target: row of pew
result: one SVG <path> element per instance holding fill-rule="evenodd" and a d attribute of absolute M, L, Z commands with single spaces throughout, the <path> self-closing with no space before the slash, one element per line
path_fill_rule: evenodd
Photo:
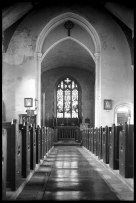
<path fill-rule="evenodd" d="M 100 159 L 106 164 L 109 164 L 110 168 L 114 170 L 119 170 L 120 175 L 124 177 L 125 178 L 133 178 L 134 159 L 134 125 L 131 125 L 126 123 L 122 125 L 117 127 L 114 123 L 111 128 L 107 126 L 98 128 L 87 128 L 83 130 L 82 129 L 81 135 L 82 133 L 82 145 L 90 151 L 96 156 Z"/>
<path fill-rule="evenodd" d="M 17 120 L 13 120 L 13 122 L 3 122 L 2 125 L 2 200 L 6 199 L 6 191 L 16 191 L 25 179 L 27 178 L 31 171 L 35 170 L 36 164 L 39 164 L 41 160 L 45 158 L 48 153 L 48 151 L 52 148 L 54 139 L 54 131 L 52 128 L 46 127 L 41 127 L 33 125 L 30 125 L 26 123 L 25 125 L 19 124 L 18 125 Z"/>
<path fill-rule="evenodd" d="M 2 125 L 2 200 L 6 199 L 6 193 L 7 189 L 12 191 L 16 191 L 24 180 L 27 178 L 31 171 L 35 170 L 36 164 L 40 164 L 40 160 L 43 160 L 53 146 L 55 141 L 58 141 L 58 128 L 53 129 L 48 127 L 41 127 L 27 124 L 23 125 L 17 123 L 17 120 L 13 120 L 13 122 L 3 122 Z M 113 170 L 118 170 L 121 175 L 126 178 L 133 178 L 133 171 L 134 165 L 133 161 L 134 151 L 134 126 L 126 123 L 121 126 L 116 126 L 114 123 L 111 128 L 107 126 L 98 128 L 86 128 L 75 134 L 79 134 L 75 138 L 82 141 L 82 145 L 90 151 L 105 163 L 109 165 Z"/>

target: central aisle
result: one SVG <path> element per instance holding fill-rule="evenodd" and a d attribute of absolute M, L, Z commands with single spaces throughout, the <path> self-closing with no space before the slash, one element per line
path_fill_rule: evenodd
<path fill-rule="evenodd" d="M 58 146 L 53 148 L 47 159 L 46 165 L 48 161 L 48 164 L 53 163 L 52 166 L 50 175 L 48 179 L 42 199 L 45 200 L 118 200 L 117 196 L 111 190 L 107 184 L 104 180 L 95 169 L 95 168 L 93 164 L 93 159 L 92 161 L 92 165 L 87 159 L 82 152 L 84 150 L 80 147 L 74 146 Z"/>

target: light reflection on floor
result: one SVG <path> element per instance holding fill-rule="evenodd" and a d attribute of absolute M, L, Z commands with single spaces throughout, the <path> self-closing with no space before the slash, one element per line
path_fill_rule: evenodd
<path fill-rule="evenodd" d="M 119 200 L 115 194 L 111 189 L 104 179 L 108 181 L 112 181 L 112 186 L 117 184 L 117 188 L 122 194 L 125 190 L 125 199 L 132 199 L 132 194 L 129 193 L 126 186 L 123 190 L 122 186 L 117 178 L 111 179 L 113 178 L 112 174 L 107 174 L 103 167 L 97 163 L 94 158 L 89 156 L 88 154 L 84 152 L 82 148 L 66 146 L 64 147 L 55 147 L 40 167 L 31 180 L 27 185 L 22 193 L 18 199 L 23 200 L 27 199 L 30 200 L 61 200 L 59 201 L 67 200 L 71 200 L 69 201 L 76 200 Z"/>
<path fill-rule="evenodd" d="M 52 167 L 52 171 L 43 197 L 44 200 L 82 200 L 82 199 L 86 200 L 109 199 L 114 200 L 112 199 L 117 200 L 117 199 L 116 195 L 112 193 L 103 180 L 100 176 L 99 176 L 97 171 L 101 171 L 102 170 L 97 168 L 94 171 L 94 167 L 96 167 L 95 163 L 93 161 L 89 156 L 85 158 L 85 157 L 81 155 L 80 151 L 75 147 L 68 147 L 64 146 L 66 147 L 57 147 L 58 150 L 56 152 L 56 158 L 54 163 Z"/>

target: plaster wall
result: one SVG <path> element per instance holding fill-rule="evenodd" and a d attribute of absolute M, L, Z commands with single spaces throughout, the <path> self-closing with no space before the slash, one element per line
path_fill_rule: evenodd
<path fill-rule="evenodd" d="M 109 43 L 106 42 L 106 35 L 104 38 L 105 38 L 102 42 L 102 46 L 101 65 L 101 105 L 102 109 L 101 116 L 101 125 L 103 126 L 107 125 L 111 126 L 114 122 L 115 124 L 115 119 L 114 115 L 116 106 L 119 102 L 122 103 L 129 103 L 133 104 L 133 71 L 131 67 L 130 51 L 126 42 L 124 35 L 120 35 L 120 34 L 119 30 L 117 30 L 115 35 L 112 34 L 107 36 L 108 40 L 109 38 Z M 103 110 L 104 104 L 104 99 L 111 99 L 112 101 L 112 110 L 108 111 Z"/>
<path fill-rule="evenodd" d="M 3 72 L 2 83 L 3 99 L 5 106 L 5 113 L 6 121 L 10 121 L 13 119 L 18 119 L 18 114 L 22 114 L 26 113 L 26 109 L 24 106 L 24 98 L 33 98 L 34 101 L 35 97 L 35 72 L 33 68 L 34 68 L 35 64 L 33 59 L 29 59 L 23 66 L 19 65 L 21 66 L 10 65 L 6 63 L 3 63 Z M 30 109 L 34 109 L 35 106 L 32 106 L 34 107 Z"/>
<path fill-rule="evenodd" d="M 75 68 L 68 68 L 60 67 L 62 68 L 57 68 L 50 70 L 46 71 L 43 73 L 42 74 L 42 93 L 45 92 L 45 106 L 46 118 L 51 117 L 55 115 L 55 106 L 56 106 L 54 102 L 55 98 L 55 86 L 58 80 L 62 77 L 66 75 L 71 75 L 75 80 L 79 82 L 81 89 L 81 107 L 83 115 L 83 119 L 88 118 L 90 119 L 92 125 L 94 122 L 94 79 L 92 75 L 89 71 L 84 70 Z"/>
<path fill-rule="evenodd" d="M 80 15 L 90 22 L 97 32 L 100 39 L 101 45 L 101 73 L 100 71 L 101 79 L 101 107 L 102 107 L 100 120 L 102 125 L 108 124 L 109 126 L 114 120 L 114 108 L 118 102 L 126 102 L 133 103 L 134 96 L 133 95 L 133 75 L 131 67 L 131 58 L 129 46 L 125 36 L 121 29 L 115 22 L 107 13 L 103 12 L 98 9 L 94 8 L 90 8 L 86 6 L 80 7 L 79 5 L 71 8 L 62 7 L 46 8 L 38 9 L 31 14 L 26 17 L 23 21 L 18 27 L 13 36 L 10 42 L 6 53 L 3 59 L 4 63 L 3 67 L 4 71 L 4 81 L 3 90 L 4 96 L 7 100 L 11 93 L 12 100 L 12 104 L 8 101 L 8 105 L 6 105 L 8 110 L 9 118 L 13 117 L 17 112 L 23 110 L 23 103 L 18 105 L 21 100 L 22 99 L 18 100 L 18 90 L 17 86 L 21 85 L 19 80 L 17 78 L 22 74 L 21 71 L 23 71 L 24 77 L 23 81 L 27 80 L 29 76 L 34 78 L 35 64 L 30 59 L 35 53 L 36 41 L 39 35 L 42 30 L 51 19 L 63 13 L 68 12 L 72 12 Z M 103 111 L 103 99 L 113 99 L 113 109 L 109 112 Z M 27 91 L 25 87 L 21 86 L 23 92 Z M 21 97 L 25 97 L 26 93 L 24 93 Z M 31 69 L 31 72 L 27 71 Z M 14 90 L 10 90 L 11 87 Z M 32 65 L 27 65 L 30 63 Z"/>

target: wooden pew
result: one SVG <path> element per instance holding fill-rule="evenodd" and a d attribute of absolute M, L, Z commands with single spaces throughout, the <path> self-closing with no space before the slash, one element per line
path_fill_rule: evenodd
<path fill-rule="evenodd" d="M 54 144 L 54 140 L 55 134 L 54 133 L 54 129 L 52 129 L 51 140 L 51 146 L 52 148 Z M 76 131 L 76 133 L 77 133 L 77 132 Z M 78 138 L 77 137 L 77 139 L 78 139 Z"/>
<path fill-rule="evenodd" d="M 43 155 L 43 159 L 46 154 L 46 150 L 45 152 L 46 149 L 45 146 L 46 148 L 45 143 L 45 128 L 46 127 L 42 126 L 42 135 L 43 149 L 42 151 Z"/>
<path fill-rule="evenodd" d="M 93 152 L 97 157 L 98 155 L 98 128 L 95 128 L 94 131 L 94 148 Z"/>
<path fill-rule="evenodd" d="M 51 146 L 51 128 L 48 128 L 48 150 L 50 150 Z"/>
<path fill-rule="evenodd" d="M 40 162 L 40 146 L 41 148 L 40 143 L 40 128 L 38 125 L 35 130 L 36 130 L 36 164 L 39 164 Z"/>
<path fill-rule="evenodd" d="M 58 128 L 54 128 L 54 142 L 57 142 L 58 140 Z"/>
<path fill-rule="evenodd" d="M 83 129 L 82 132 L 82 144 L 85 148 L 86 145 L 86 142 L 85 129 Z"/>
<path fill-rule="evenodd" d="M 102 125 L 98 130 L 98 159 L 102 159 L 102 132 L 103 130 Z"/>
<path fill-rule="evenodd" d="M 92 126 L 91 131 L 90 135 L 92 136 L 90 136 L 91 144 L 91 152 L 94 153 L 94 128 Z"/>
<path fill-rule="evenodd" d="M 88 130 L 89 142 L 89 151 L 91 151 L 91 130 L 90 126 Z"/>
<path fill-rule="evenodd" d="M 119 172 L 123 177 L 128 178 L 133 178 L 134 174 L 133 167 L 134 169 L 134 159 L 133 161 L 134 153 L 134 125 L 128 125 L 126 122 L 123 126 L 122 130 L 120 131 L 119 138 Z"/>
<path fill-rule="evenodd" d="M 89 128 L 87 126 L 86 133 L 87 140 L 86 145 L 86 147 L 89 151 Z"/>
<path fill-rule="evenodd" d="M 3 128 L 2 129 L 2 200 L 6 200 L 6 174 L 7 160 L 7 130 Z"/>
<path fill-rule="evenodd" d="M 51 140 L 50 138 L 51 145 L 51 149 L 53 145 L 53 143 L 54 131 L 51 127 Z"/>
<path fill-rule="evenodd" d="M 36 135 L 35 128 L 35 124 L 32 125 L 34 126 L 30 126 L 30 169 L 33 170 L 35 169 L 36 163 Z"/>
<path fill-rule="evenodd" d="M 26 123 L 25 125 L 21 124 L 19 124 L 19 129 L 21 130 L 22 134 L 22 151 L 21 149 L 22 153 L 22 177 L 25 178 L 29 175 L 30 171 L 30 134 L 29 125 Z"/>
<path fill-rule="evenodd" d="M 47 149 L 47 127 L 44 127 L 45 131 L 44 130 L 45 134 L 45 155 L 46 157 Z"/>
<path fill-rule="evenodd" d="M 40 159 L 42 160 L 44 158 L 43 151 L 43 147 L 44 143 L 43 138 L 44 140 L 43 136 L 44 136 L 42 129 L 42 126 L 40 129 Z"/>
<path fill-rule="evenodd" d="M 49 134 L 48 136 L 49 132 L 49 128 L 47 126 L 46 128 L 46 153 L 47 153 L 49 149 L 48 138 Z"/>
<path fill-rule="evenodd" d="M 2 127 L 7 130 L 7 158 L 6 175 L 6 187 L 14 191 L 20 186 L 21 182 L 21 148 L 22 144 L 21 139 L 21 132 L 20 132 L 18 127 L 17 120 L 14 119 L 12 123 L 10 122 L 4 122 L 2 123 Z"/>
<path fill-rule="evenodd" d="M 119 134 L 122 129 L 122 126 L 115 126 L 115 123 L 114 125 L 113 123 L 112 128 L 109 139 L 109 166 L 113 169 L 117 169 L 115 170 L 119 169 Z"/>
<path fill-rule="evenodd" d="M 103 129 L 102 138 L 103 142 L 102 140 L 102 150 L 103 162 L 107 164 L 109 163 L 109 139 L 111 128 L 112 127 L 105 126 L 105 129 Z"/>

